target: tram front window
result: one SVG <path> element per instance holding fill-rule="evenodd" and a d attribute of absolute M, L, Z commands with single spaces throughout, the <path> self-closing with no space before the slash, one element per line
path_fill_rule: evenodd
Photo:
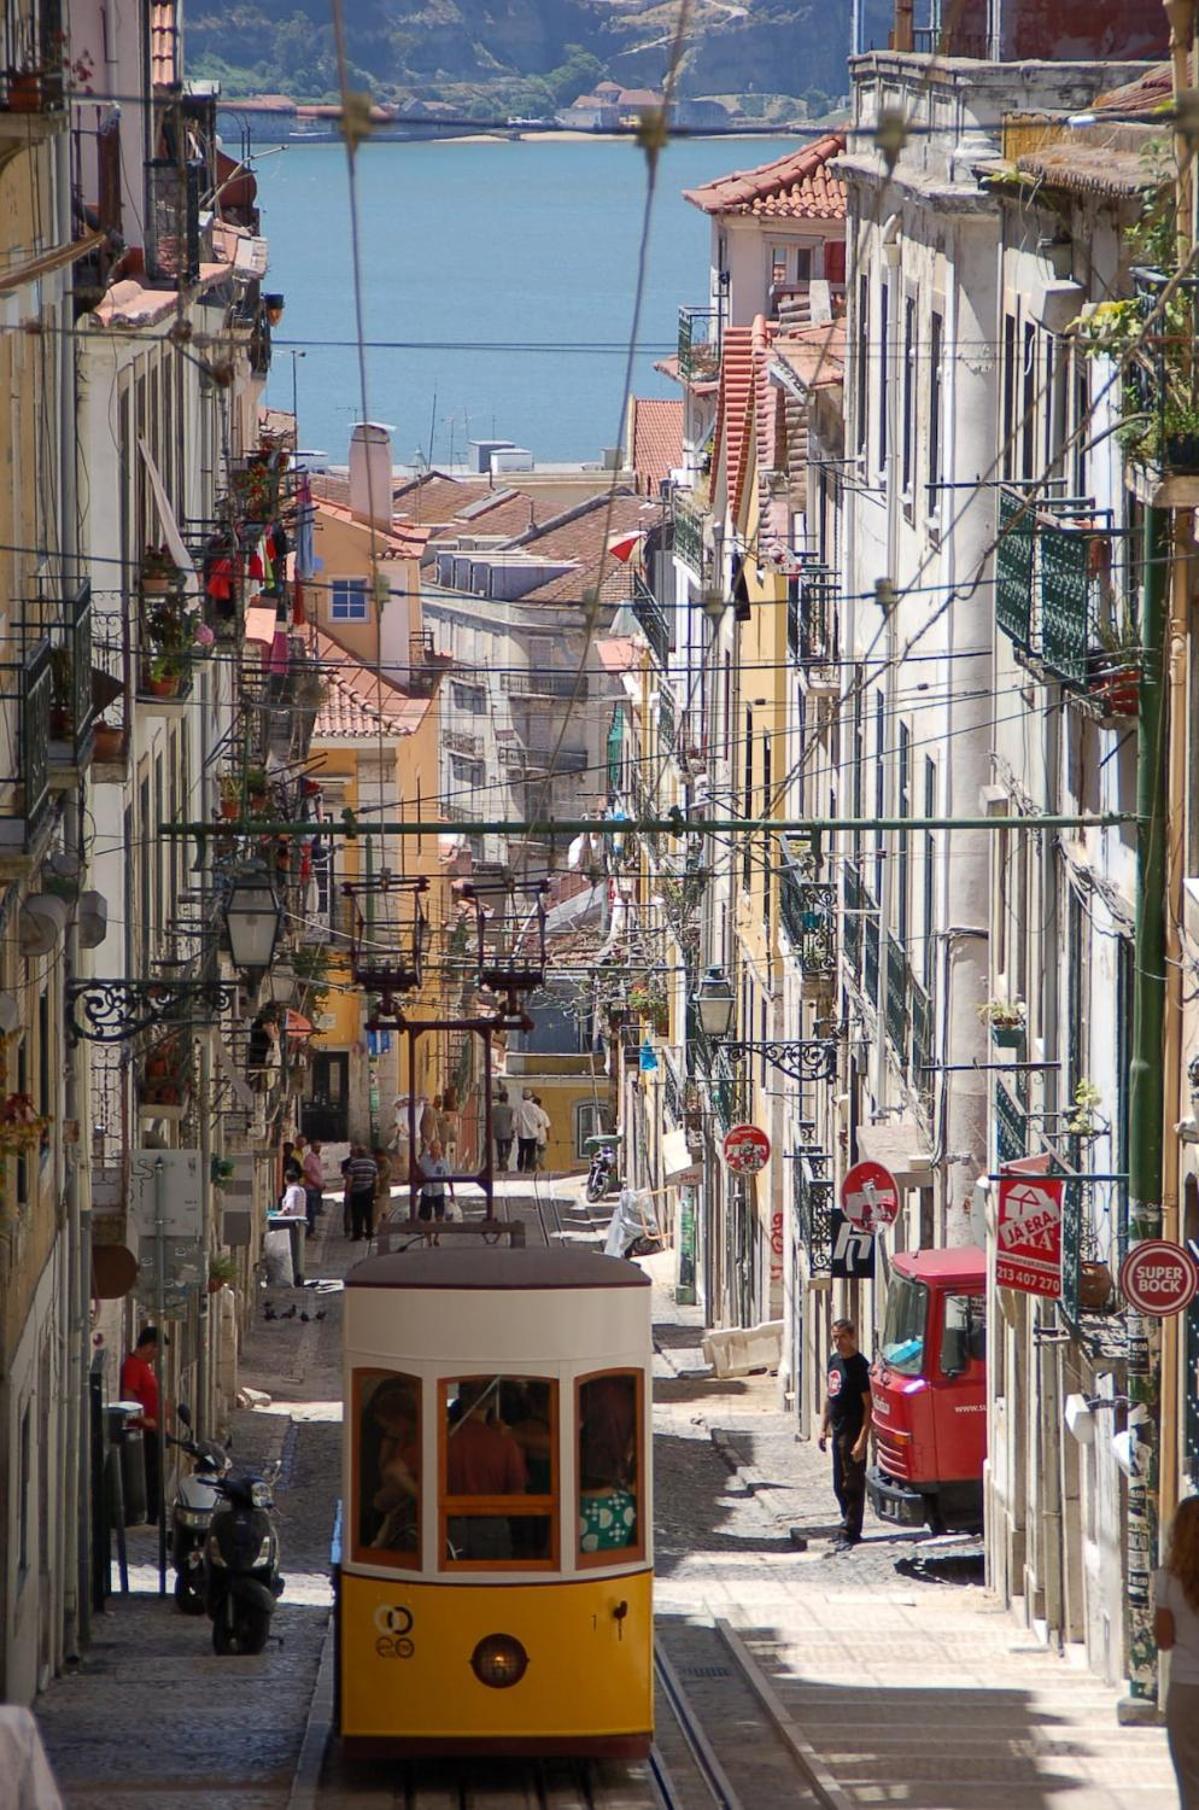
<path fill-rule="evenodd" d="M 640 1377 L 630 1372 L 616 1372 L 581 1380 L 578 1390 L 578 1470 L 579 1484 L 578 1551 L 581 1562 L 603 1563 L 607 1554 L 628 1554 L 641 1546 L 638 1462 L 640 1418 Z"/>
<path fill-rule="evenodd" d="M 360 1562 L 416 1568 L 419 1564 L 421 1437 L 419 1378 L 392 1372 L 361 1370 L 355 1374 L 358 1400 L 357 1503 L 354 1558 Z"/>
<path fill-rule="evenodd" d="M 444 1384 L 444 1563 L 449 1566 L 546 1567 L 554 1562 L 557 1384 L 541 1379 L 492 1376 L 459 1379 Z"/>

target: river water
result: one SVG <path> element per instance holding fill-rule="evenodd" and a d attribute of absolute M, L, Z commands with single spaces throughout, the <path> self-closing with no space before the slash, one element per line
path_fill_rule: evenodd
<path fill-rule="evenodd" d="M 358 185 L 365 338 L 404 344 L 367 350 L 367 409 L 371 418 L 392 424 L 396 460 L 463 461 L 470 438 L 502 437 L 530 449 L 544 461 L 593 459 L 619 439 L 621 397 L 646 187 L 644 155 L 630 141 L 369 142 L 359 153 Z M 277 330 L 268 401 L 290 409 L 294 371 L 302 444 L 344 464 L 351 424 L 361 417 L 345 155 L 340 145 L 312 145 L 262 156 L 256 169 L 271 260 L 270 288 L 286 294 L 286 315 Z M 707 291 L 709 220 L 681 197 L 680 190 L 796 149 L 796 139 L 697 139 L 672 143 L 662 157 L 653 212 L 634 391 L 645 396 L 679 393 L 652 365 L 675 346 L 679 305 L 704 303 Z M 516 348 L 552 344 L 552 351 Z"/>

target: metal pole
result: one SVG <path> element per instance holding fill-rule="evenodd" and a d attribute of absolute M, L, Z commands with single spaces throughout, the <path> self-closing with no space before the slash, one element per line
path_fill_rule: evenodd
<path fill-rule="evenodd" d="M 1163 1107 L 1162 1043 L 1165 999 L 1165 934 L 1166 834 L 1164 670 L 1167 583 L 1170 567 L 1170 516 L 1165 510 L 1149 508 L 1145 520 L 1145 575 L 1141 622 L 1142 670 L 1138 735 L 1135 966 L 1129 1112 L 1130 1245 L 1159 1236 L 1162 1219 Z M 1157 1528 L 1156 1496 L 1159 1450 L 1160 1324 L 1131 1311 L 1127 1314 L 1129 1419 L 1132 1449 L 1126 1525 L 1127 1638 L 1130 1699 L 1122 1708 L 1127 1719 L 1156 1712 L 1157 1660 L 1150 1602 L 1150 1576 L 1156 1560 Z"/>
<path fill-rule="evenodd" d="M 165 1242 L 164 1163 L 160 1155 L 154 1162 L 155 1202 L 156 1321 L 158 1333 L 155 1362 L 155 1371 L 158 1396 L 158 1426 L 155 1430 L 158 1446 L 158 1595 L 166 1596 L 167 1544 L 166 1531 L 166 1462 L 164 1363 L 165 1274 L 166 1248 Z"/>
<path fill-rule="evenodd" d="M 461 834 L 536 838 L 641 832 L 683 836 L 761 834 L 802 836 L 844 832 L 872 832 L 878 829 L 909 832 L 949 832 L 958 830 L 1009 831 L 1016 828 L 1033 832 L 1064 830 L 1107 829 L 1138 821 L 1136 812 L 1108 812 L 1092 814 L 942 818 L 704 818 L 679 817 L 610 819 L 592 817 L 455 822 L 455 830 Z M 381 836 L 435 836 L 446 832 L 446 820 L 364 821 L 347 821 L 252 823 L 255 837 L 312 837 L 317 827 L 324 837 L 369 838 Z M 158 833 L 164 837 L 227 837 L 243 831 L 238 820 L 220 822 L 160 823 Z"/>

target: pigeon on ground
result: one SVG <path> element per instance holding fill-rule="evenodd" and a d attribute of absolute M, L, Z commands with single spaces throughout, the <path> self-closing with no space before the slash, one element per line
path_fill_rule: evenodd
<path fill-rule="evenodd" d="M 297 1306 L 293 1303 L 291 1307 L 278 1316 L 280 1319 L 291 1319 L 295 1317 L 297 1312 Z"/>
<path fill-rule="evenodd" d="M 264 1303 L 264 1316 L 267 1321 L 277 1320 L 278 1316 L 271 1302 Z"/>

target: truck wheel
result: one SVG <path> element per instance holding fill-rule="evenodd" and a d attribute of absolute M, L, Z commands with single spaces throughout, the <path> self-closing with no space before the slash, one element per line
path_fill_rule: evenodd
<path fill-rule="evenodd" d="M 940 1509 L 938 1501 L 935 1497 L 925 1497 L 926 1515 L 926 1523 L 932 1536 L 936 1537 L 946 1534 L 948 1530 Z"/>

